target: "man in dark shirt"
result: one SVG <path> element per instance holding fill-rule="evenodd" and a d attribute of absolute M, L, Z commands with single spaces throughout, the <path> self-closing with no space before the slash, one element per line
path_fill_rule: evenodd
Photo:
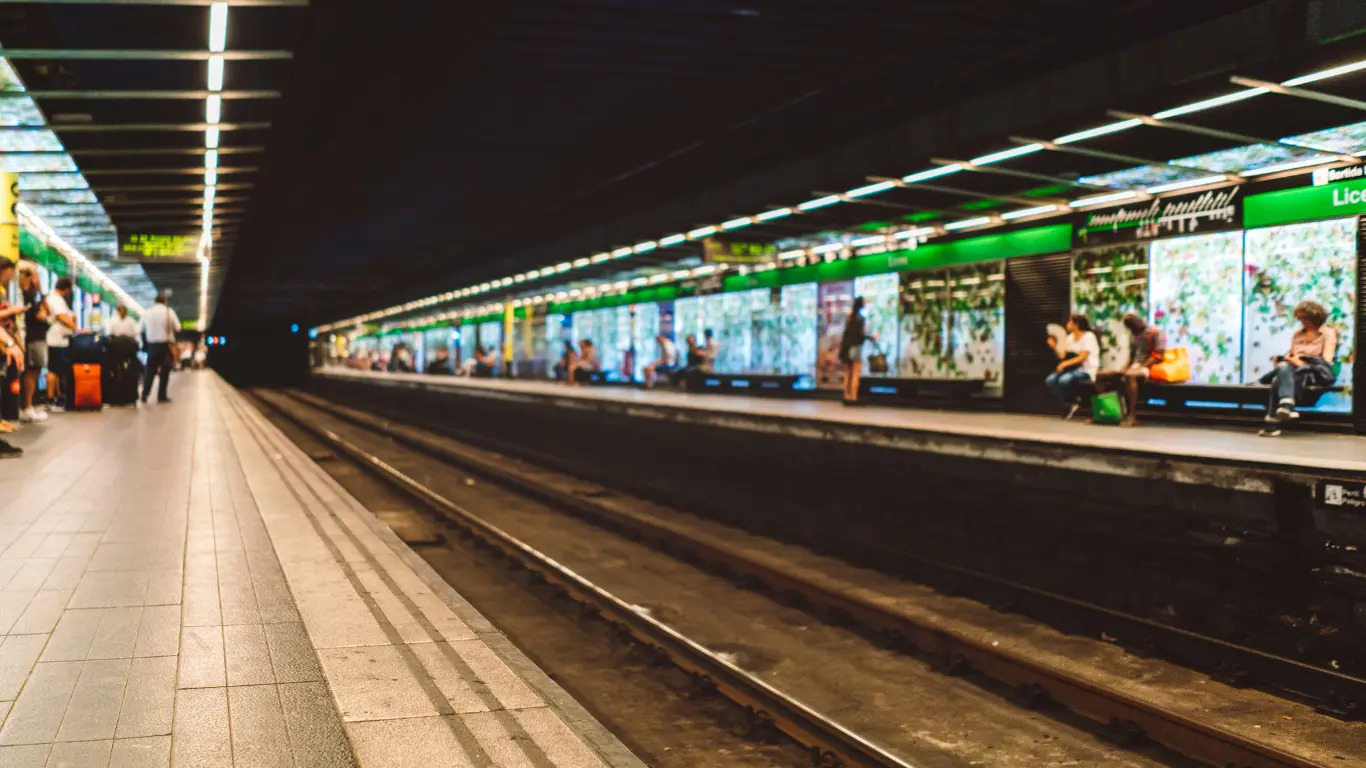
<path fill-rule="evenodd" d="M 34 408 L 33 401 L 39 378 L 48 364 L 48 350 L 46 338 L 49 327 L 48 309 L 40 290 L 40 280 L 35 267 L 27 263 L 21 270 L 19 278 L 24 303 L 28 308 L 25 314 L 25 343 L 26 358 L 22 381 L 22 399 L 20 415 L 21 421 L 30 422 L 46 420 L 47 414 Z"/>
<path fill-rule="evenodd" d="M 1151 366 L 1161 362 L 1165 351 L 1166 341 L 1162 331 L 1149 325 L 1139 314 L 1129 312 L 1123 318 L 1123 323 L 1130 334 L 1129 357 L 1123 370 L 1110 370 L 1100 372 L 1097 377 L 1098 389 L 1105 390 L 1111 389 L 1122 382 L 1126 403 L 1126 415 L 1121 424 L 1125 426 L 1137 425 L 1136 414 L 1139 384 L 1148 378 Z"/>

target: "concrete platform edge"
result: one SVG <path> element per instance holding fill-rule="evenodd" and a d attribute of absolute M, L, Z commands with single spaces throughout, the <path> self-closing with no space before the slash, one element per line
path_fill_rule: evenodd
<path fill-rule="evenodd" d="M 529 685 L 557 710 L 568 724 L 588 742 L 604 761 L 614 768 L 644 768 L 645 764 L 576 700 L 554 681 L 433 570 L 429 564 L 395 535 L 392 530 L 370 512 L 263 417 L 240 393 L 225 382 L 219 382 L 232 402 L 256 428 L 276 433 L 282 445 L 315 471 L 318 477 L 346 502 L 381 540 L 488 645 Z"/>

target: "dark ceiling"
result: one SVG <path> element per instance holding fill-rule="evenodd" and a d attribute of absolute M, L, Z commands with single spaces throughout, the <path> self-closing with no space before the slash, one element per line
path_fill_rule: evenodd
<path fill-rule="evenodd" d="M 1257 3 L 1247 0 L 977 0 L 599 0 L 438 3 L 425 0 L 315 1 L 295 24 L 294 10 L 244 8 L 232 27 L 244 35 L 230 47 L 293 48 L 295 61 L 238 65 L 244 78 L 269 77 L 288 67 L 282 102 L 241 105 L 251 120 L 268 114 L 274 125 L 260 140 L 268 151 L 241 164 L 259 166 L 215 320 L 219 327 L 259 320 L 319 323 L 487 278 L 492 265 L 593 222 L 653 207 L 797 159 L 896 120 L 935 112 L 969 97 Z M 80 87 L 196 87 L 197 68 L 183 84 L 147 67 L 75 71 Z M 131 30 L 147 47 L 201 47 L 200 7 L 194 19 Z M 86 32 L 57 26 L 61 46 L 96 45 Z"/>

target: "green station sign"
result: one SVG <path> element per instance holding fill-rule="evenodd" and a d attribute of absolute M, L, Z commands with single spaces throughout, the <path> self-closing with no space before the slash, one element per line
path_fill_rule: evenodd
<path fill-rule="evenodd" d="M 1352 180 L 1248 196 L 1244 203 L 1244 225 L 1248 228 L 1271 226 L 1306 221 L 1334 218 L 1366 213 L 1366 177 Z"/>

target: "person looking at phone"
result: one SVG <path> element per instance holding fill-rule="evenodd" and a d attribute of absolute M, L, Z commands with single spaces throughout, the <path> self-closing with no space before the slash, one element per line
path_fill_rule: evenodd
<path fill-rule="evenodd" d="M 1336 377 L 1332 367 L 1336 355 L 1339 339 L 1337 331 L 1327 324 L 1328 314 L 1323 305 L 1307 300 L 1299 303 L 1294 310 L 1294 317 L 1302 326 L 1293 334 L 1288 354 L 1275 357 L 1275 369 L 1260 380 L 1271 387 L 1264 427 L 1258 434 L 1268 437 L 1281 436 L 1283 425 L 1298 418 L 1297 404 L 1308 387 L 1329 387 L 1335 383 Z"/>
<path fill-rule="evenodd" d="M 1092 383 L 1099 371 L 1100 356 L 1098 339 L 1091 329 L 1089 320 L 1084 314 L 1074 313 L 1069 316 L 1066 326 L 1066 334 L 1059 338 L 1052 336 L 1048 337 L 1048 343 L 1058 357 L 1059 362 L 1054 371 L 1045 378 L 1045 386 L 1066 409 L 1065 419 L 1072 419 L 1079 410 L 1083 388 Z"/>

